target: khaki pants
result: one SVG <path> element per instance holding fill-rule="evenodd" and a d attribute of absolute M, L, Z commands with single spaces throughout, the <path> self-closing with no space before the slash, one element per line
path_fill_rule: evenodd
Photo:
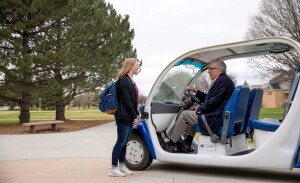
<path fill-rule="evenodd" d="M 174 125 L 171 127 L 167 134 L 168 138 L 174 142 L 176 143 L 179 139 L 181 135 L 185 132 L 189 135 L 193 137 L 195 134 L 194 126 L 197 124 L 198 124 L 198 115 L 195 114 L 195 111 L 186 110 L 181 113 L 181 114 Z"/>

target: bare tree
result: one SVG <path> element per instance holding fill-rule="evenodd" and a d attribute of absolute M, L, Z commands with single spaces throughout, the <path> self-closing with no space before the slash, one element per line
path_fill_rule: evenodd
<path fill-rule="evenodd" d="M 208 92 L 212 84 L 212 82 L 210 78 L 208 73 L 206 72 L 204 73 L 196 80 L 195 84 L 195 88 L 196 88 L 201 91 L 205 93 L 209 93 Z M 236 76 L 233 74 L 228 74 L 229 78 L 232 80 L 235 85 L 236 85 L 237 81 L 236 80 Z"/>
<path fill-rule="evenodd" d="M 141 104 L 145 104 L 145 102 L 147 99 L 147 95 L 145 93 L 139 92 L 139 96 L 138 99 L 139 99 L 138 103 Z"/>
<path fill-rule="evenodd" d="M 91 92 L 88 92 L 81 94 L 75 97 L 74 102 L 75 106 L 76 104 L 79 109 L 81 107 L 86 108 L 90 108 L 95 102 L 94 97 L 96 96 Z"/>
<path fill-rule="evenodd" d="M 258 15 L 250 17 L 250 26 L 247 31 L 245 37 L 247 39 L 259 38 L 275 36 L 286 37 L 293 39 L 300 42 L 300 0 L 262 0 L 260 6 Z M 298 55 L 291 53 L 284 53 L 282 54 L 265 56 L 261 59 L 249 59 L 248 65 L 253 68 L 257 68 L 257 70 L 262 78 L 268 78 L 273 77 L 277 75 L 288 75 L 290 79 L 297 69 L 300 64 L 300 61 Z"/>
<path fill-rule="evenodd" d="M 228 73 L 228 77 L 232 80 L 235 86 L 237 85 L 237 79 L 236 75 L 232 73 Z"/>
<path fill-rule="evenodd" d="M 211 81 L 207 72 L 205 73 L 204 73 L 196 80 L 195 84 L 195 88 L 196 88 L 201 91 L 205 93 L 207 93 L 208 92 L 211 85 Z"/>

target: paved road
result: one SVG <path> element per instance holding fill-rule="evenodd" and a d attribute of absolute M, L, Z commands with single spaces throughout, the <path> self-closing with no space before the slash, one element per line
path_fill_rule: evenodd
<path fill-rule="evenodd" d="M 258 183 L 275 182 L 300 182 L 300 170 L 289 171 L 271 170 L 262 170 L 214 167 L 176 164 L 154 161 L 149 169 L 142 171 L 136 171 L 133 176 L 128 176 L 124 178 L 112 178 L 107 176 L 109 166 L 111 159 L 111 151 L 116 139 L 116 128 L 112 122 L 101 126 L 75 132 L 63 133 L 41 134 L 15 135 L 0 135 L 0 183 L 49 183 L 57 183 L 64 182 L 80 183 L 84 182 L 91 183 L 95 182 L 108 183 L 118 182 L 135 183 L 177 183 L 186 182 L 190 183 L 197 182 L 222 183 L 250 183 L 254 182 Z"/>

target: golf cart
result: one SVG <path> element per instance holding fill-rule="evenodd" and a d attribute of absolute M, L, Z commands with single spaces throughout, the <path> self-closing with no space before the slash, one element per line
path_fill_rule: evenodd
<path fill-rule="evenodd" d="M 202 135 L 198 125 L 195 126 L 195 130 L 199 132 L 194 139 L 192 146 L 194 150 L 188 153 L 178 152 L 169 153 L 161 148 L 161 142 L 166 140 L 166 133 L 171 126 L 175 124 L 176 119 L 183 110 L 192 110 L 197 106 L 194 102 L 195 95 L 191 92 L 185 90 L 188 85 L 201 86 L 205 85 L 206 81 L 205 76 L 208 65 L 210 62 L 217 59 L 226 62 L 233 59 L 242 58 L 246 58 L 259 59 L 263 56 L 267 55 L 286 54 L 293 51 L 299 58 L 300 54 L 300 44 L 293 40 L 285 38 L 273 37 L 219 45 L 193 50 L 182 55 L 173 61 L 164 69 L 155 82 L 144 105 L 140 107 L 142 120 L 140 124 L 133 127 L 133 133 L 127 145 L 127 151 L 125 163 L 127 167 L 133 170 L 142 170 L 150 166 L 153 160 L 176 163 L 229 167 L 259 168 L 276 169 L 284 169 L 289 170 L 300 167 L 300 151 L 299 147 L 300 135 L 300 92 L 297 90 L 299 81 L 300 68 L 292 79 L 292 82 L 286 103 L 284 115 L 281 119 L 258 119 L 262 100 L 263 90 L 259 88 L 250 89 L 244 86 L 237 86 L 226 105 L 222 115 L 222 126 L 217 135 L 221 138 L 217 142 L 212 140 L 210 136 Z M 249 141 L 252 136 L 254 145 L 250 146 Z M 208 87 L 203 87 L 202 90 L 207 90 Z M 185 134 L 183 134 L 181 139 L 185 139 Z"/>

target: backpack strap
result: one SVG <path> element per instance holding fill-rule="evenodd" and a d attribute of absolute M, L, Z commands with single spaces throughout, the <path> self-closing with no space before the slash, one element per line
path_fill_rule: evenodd
<path fill-rule="evenodd" d="M 119 94 L 120 96 L 119 90 L 119 83 L 122 78 L 127 78 L 128 80 L 131 84 L 131 88 L 129 89 L 132 89 L 133 85 L 132 81 L 127 77 L 126 76 L 122 76 L 121 78 L 116 81 L 117 85 L 116 89 L 117 91 L 117 95 L 118 99 L 120 97 Z"/>
<path fill-rule="evenodd" d="M 134 88 L 133 87 L 133 81 L 127 77 L 126 76 L 122 76 L 121 79 L 124 78 L 128 79 L 128 80 L 131 84 L 131 88 L 130 89 Z"/>

